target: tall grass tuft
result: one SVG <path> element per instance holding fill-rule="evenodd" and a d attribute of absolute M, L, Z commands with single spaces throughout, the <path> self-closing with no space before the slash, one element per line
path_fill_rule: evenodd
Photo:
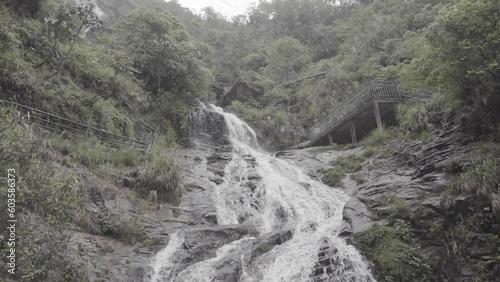
<path fill-rule="evenodd" d="M 385 128 L 377 128 L 372 131 L 367 137 L 365 137 L 361 143 L 366 146 L 380 146 L 385 145 L 387 141 L 397 138 L 398 134 L 398 132 L 393 128 L 387 128 L 383 127 Z"/>
<path fill-rule="evenodd" d="M 466 172 L 461 175 L 460 180 L 461 184 L 459 188 L 466 192 L 473 193 L 488 200 L 491 204 L 493 212 L 497 217 L 500 217 L 500 162 L 498 158 L 494 157 L 478 161 L 472 164 L 472 165 Z"/>
<path fill-rule="evenodd" d="M 158 138 L 151 151 L 147 154 L 145 162 L 139 168 L 138 182 L 136 188 L 141 197 L 148 198 L 151 194 L 155 194 L 158 200 L 167 202 L 176 203 L 180 200 L 181 167 L 176 164 L 168 147 L 168 140 L 164 135 L 163 137 Z"/>

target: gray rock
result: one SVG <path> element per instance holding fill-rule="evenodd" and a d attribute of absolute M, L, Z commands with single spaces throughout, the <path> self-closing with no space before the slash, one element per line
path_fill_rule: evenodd
<path fill-rule="evenodd" d="M 368 208 L 366 205 L 355 198 L 352 198 L 345 204 L 343 212 L 343 216 L 345 220 L 349 223 L 352 229 L 352 233 L 355 234 L 365 231 L 371 228 L 375 222 L 377 218 Z"/>
<path fill-rule="evenodd" d="M 212 177 L 208 179 L 213 182 L 218 185 L 219 185 L 225 181 L 222 178 L 218 177 Z"/>
<path fill-rule="evenodd" d="M 126 272 L 126 276 L 128 277 L 127 281 L 143 281 L 146 276 L 146 269 L 141 265 L 133 264 L 135 265 L 128 266 Z"/>
<path fill-rule="evenodd" d="M 208 213 L 204 215 L 203 214 L 203 218 L 208 222 L 216 225 L 218 224 L 217 214 L 212 212 L 213 213 Z"/>
<path fill-rule="evenodd" d="M 443 200 L 443 197 L 441 196 L 435 196 L 427 198 L 422 202 L 422 206 L 427 207 L 438 211 L 442 210 L 442 206 L 441 204 Z"/>
<path fill-rule="evenodd" d="M 136 184 L 136 180 L 134 178 L 130 177 L 124 177 L 123 180 L 123 186 L 127 188 L 134 188 Z"/>
<path fill-rule="evenodd" d="M 307 221 L 301 228 L 301 232 L 307 233 L 311 232 L 315 232 L 316 231 L 318 226 L 317 222 L 310 220 L 311 221 Z"/>
<path fill-rule="evenodd" d="M 346 221 L 344 221 L 341 226 L 340 229 L 338 236 L 343 237 L 347 237 L 352 236 L 353 232 L 350 224 Z"/>
<path fill-rule="evenodd" d="M 216 266 L 216 271 L 214 277 L 212 281 L 228 282 L 239 281 L 242 271 L 242 267 L 240 262 L 238 258 L 234 258 L 230 258 L 226 260 L 217 267 Z"/>

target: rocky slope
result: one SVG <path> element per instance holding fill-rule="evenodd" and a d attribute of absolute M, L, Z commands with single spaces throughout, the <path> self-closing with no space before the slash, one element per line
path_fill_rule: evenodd
<path fill-rule="evenodd" d="M 493 236 L 465 242 L 456 241 L 457 246 L 442 244 L 426 233 L 427 221 L 434 219 L 449 220 L 453 225 L 451 218 L 469 218 L 479 207 L 476 195 L 454 195 L 446 192 L 455 175 L 462 172 L 471 158 L 470 143 L 475 141 L 475 135 L 465 130 L 453 113 L 445 113 L 438 117 L 433 137 L 426 141 L 408 141 L 394 140 L 373 149 L 361 145 L 356 148 L 341 150 L 337 147 L 280 151 L 273 155 L 297 165 L 313 178 L 322 179 L 328 171 L 340 165 L 338 160 L 358 156 L 350 161 L 360 163 L 355 171 L 344 173 L 335 189 L 341 189 L 352 198 L 344 206 L 343 215 L 345 223 L 340 235 L 356 244 L 356 236 L 370 232 L 375 224 L 387 224 L 396 217 L 404 219 L 410 224 L 413 236 L 412 241 L 429 263 L 433 277 L 430 281 L 475 281 L 487 258 L 498 256 L 500 244 L 498 238 Z M 129 186 L 134 183 L 134 172 L 127 175 L 114 188 L 115 193 L 93 195 L 93 203 L 96 213 L 101 213 L 105 210 L 136 218 L 145 226 L 146 237 L 154 240 L 154 245 L 146 240 L 131 246 L 106 237 L 74 232 L 69 240 L 74 252 L 78 252 L 88 264 L 91 281 L 148 281 L 152 278 L 154 265 L 151 261 L 157 252 L 163 249 L 178 232 L 182 232 L 184 238 L 179 252 L 173 258 L 178 265 L 177 270 L 188 269 L 191 265 L 206 260 L 215 270 L 213 281 L 237 281 L 245 271 L 240 258 L 231 256 L 231 247 L 244 251 L 243 260 L 250 264 L 259 259 L 266 259 L 265 254 L 274 247 L 293 238 L 293 230 L 285 226 L 278 231 L 259 236 L 251 214 L 240 216 L 238 225 L 218 225 L 215 205 L 213 197 L 214 189 L 223 182 L 227 164 L 231 161 L 231 155 L 223 134 L 212 136 L 201 132 L 197 140 L 205 138 L 204 143 L 211 146 L 176 150 L 176 158 L 184 168 L 183 195 L 180 205 L 158 204 L 138 214 L 138 206 L 129 195 Z M 337 263 L 331 259 L 337 250 L 326 241 L 324 247 L 318 251 L 318 262 L 311 274 L 315 281 L 334 281 L 321 279 L 323 273 L 333 272 Z M 248 156 L 245 160 L 250 171 L 243 193 L 252 194 L 262 178 L 251 170 L 255 165 L 255 158 Z M 487 265 L 487 271 L 492 275 L 498 274 L 499 266 L 495 262 Z M 379 266 L 375 261 L 374 270 L 380 281 L 385 281 Z M 100 229 L 115 228 L 103 218 Z M 222 122 L 215 116 L 211 122 L 214 127 L 220 127 Z M 227 254 L 221 256 L 219 248 L 228 245 Z M 312 222 L 305 228 L 314 232 L 316 225 Z M 491 276 L 482 281 L 495 281 Z M 180 273 L 172 272 L 170 278 Z M 181 282 L 183 273 L 176 281 Z M 443 227 L 443 234 L 448 227 Z"/>

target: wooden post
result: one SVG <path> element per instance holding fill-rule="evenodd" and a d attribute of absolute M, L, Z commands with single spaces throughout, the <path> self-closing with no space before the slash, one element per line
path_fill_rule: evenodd
<path fill-rule="evenodd" d="M 377 126 L 379 129 L 383 129 L 383 126 L 380 113 L 379 105 L 377 101 L 374 101 L 374 107 L 375 115 Z"/>
<path fill-rule="evenodd" d="M 352 141 L 355 146 L 357 143 L 357 139 L 355 129 L 355 125 L 353 121 L 351 119 L 350 124 L 350 129 Z"/>
<path fill-rule="evenodd" d="M 328 136 L 328 145 L 331 145 L 329 146 L 333 145 L 333 138 L 331 133 L 329 133 Z"/>

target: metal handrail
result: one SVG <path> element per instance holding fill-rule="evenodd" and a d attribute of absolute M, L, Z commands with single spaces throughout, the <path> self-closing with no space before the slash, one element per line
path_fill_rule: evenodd
<path fill-rule="evenodd" d="M 370 82 L 361 88 L 358 93 L 343 103 L 327 116 L 313 126 L 309 132 L 309 139 L 313 140 L 320 135 L 329 129 L 336 126 L 340 123 L 344 121 L 345 118 L 370 103 L 374 100 L 379 99 L 403 100 L 409 98 L 405 93 L 403 89 L 397 81 L 377 81 L 375 80 Z"/>
<path fill-rule="evenodd" d="M 63 132 L 64 133 L 73 134 L 78 133 L 84 136 L 91 132 L 93 133 L 95 137 L 99 139 L 114 145 L 129 145 L 143 150 L 147 150 L 150 144 L 106 131 L 102 129 L 64 118 L 59 116 L 24 105 L 15 102 L 3 100 L 0 99 L 0 106 L 8 104 L 18 109 L 23 109 L 29 113 L 28 118 L 35 120 L 44 128 Z M 69 131 L 73 131 L 76 133 L 69 133 Z"/>

